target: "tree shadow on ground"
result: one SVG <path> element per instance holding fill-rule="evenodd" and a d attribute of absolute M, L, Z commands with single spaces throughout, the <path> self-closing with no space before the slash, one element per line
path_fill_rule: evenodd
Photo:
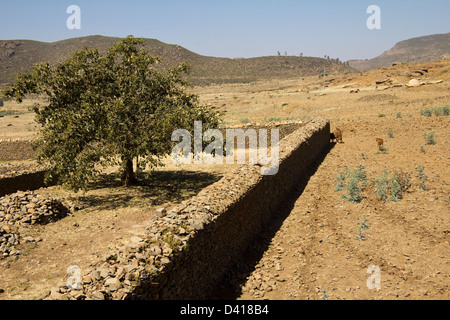
<path fill-rule="evenodd" d="M 256 269 L 256 267 L 269 247 L 274 237 L 282 226 L 284 221 L 289 215 L 293 209 L 297 200 L 302 194 L 308 183 L 311 176 L 313 176 L 330 151 L 331 151 L 337 143 L 330 143 L 322 152 L 315 161 L 308 169 L 302 179 L 298 181 L 298 185 L 289 193 L 275 212 L 271 219 L 264 225 L 262 231 L 248 246 L 245 252 L 225 274 L 215 293 L 209 298 L 212 300 L 235 300 L 240 297 L 243 293 L 241 289 L 245 284 L 248 278 Z"/>
<path fill-rule="evenodd" d="M 204 188 L 220 180 L 222 176 L 205 172 L 193 171 L 155 171 L 151 173 L 142 173 L 138 176 L 139 184 L 128 187 L 124 187 L 119 176 L 115 173 L 107 174 L 103 174 L 89 184 L 87 194 L 74 197 L 76 201 L 83 204 L 84 207 L 88 207 L 95 210 L 110 210 L 129 207 L 143 207 L 157 206 L 167 203 L 179 203 L 196 195 Z"/>

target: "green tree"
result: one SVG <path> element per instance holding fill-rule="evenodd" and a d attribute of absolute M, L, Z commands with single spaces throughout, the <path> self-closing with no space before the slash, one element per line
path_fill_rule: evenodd
<path fill-rule="evenodd" d="M 159 58 L 151 55 L 143 47 L 143 40 L 129 36 L 115 44 L 102 56 L 97 49 L 85 48 L 76 52 L 68 59 L 52 68 L 46 63 L 36 64 L 31 71 L 18 75 L 13 86 L 4 89 L 3 96 L 13 97 L 20 103 L 28 93 L 42 94 L 48 97 L 48 105 L 42 106 L 35 104 L 32 108 L 36 114 L 36 121 L 41 125 L 40 138 L 35 145 L 40 151 L 38 157 L 39 163 L 48 162 L 51 167 L 46 178 L 65 185 L 74 190 L 86 189 L 88 181 L 104 167 L 121 164 L 123 185 L 128 186 L 137 183 L 133 167 L 133 160 L 138 158 L 140 167 L 161 165 L 161 158 L 169 154 L 174 144 L 171 140 L 171 134 L 176 129 L 186 129 L 193 133 L 194 120 L 203 121 L 203 130 L 216 127 L 219 122 L 219 115 L 198 103 L 198 97 L 186 91 L 188 84 L 183 75 L 190 71 L 187 63 L 162 72 L 158 66 Z"/>

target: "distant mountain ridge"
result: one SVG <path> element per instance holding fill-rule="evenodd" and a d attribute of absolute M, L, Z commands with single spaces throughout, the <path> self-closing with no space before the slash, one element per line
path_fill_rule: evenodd
<path fill-rule="evenodd" d="M 150 53 L 162 57 L 162 66 L 174 66 L 185 61 L 190 62 L 191 70 L 190 81 L 195 84 L 246 82 L 270 79 L 285 79 L 316 75 L 324 73 L 329 74 L 345 72 L 357 72 L 353 68 L 334 61 L 313 57 L 275 56 L 243 59 L 218 58 L 199 55 L 178 45 L 167 44 L 155 39 L 144 39 L 146 48 Z M 0 40 L 0 83 L 12 83 L 16 74 L 30 69 L 35 62 L 47 62 L 52 65 L 65 60 L 74 52 L 86 46 L 90 48 L 98 48 L 101 53 L 106 52 L 112 44 L 118 42 L 121 38 L 96 35 L 70 39 L 49 43 L 30 40 Z"/>
<path fill-rule="evenodd" d="M 389 66 L 394 63 L 411 62 L 425 62 L 434 61 L 450 57 L 450 33 L 443 34 L 437 34 L 413 38 L 399 42 L 391 49 L 372 59 L 360 60 L 349 60 L 349 65 L 354 68 L 361 71 L 366 71 L 377 68 Z"/>

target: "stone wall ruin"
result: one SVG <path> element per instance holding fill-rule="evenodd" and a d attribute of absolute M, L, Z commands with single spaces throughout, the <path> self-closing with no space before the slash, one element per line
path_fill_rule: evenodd
<path fill-rule="evenodd" d="M 329 145 L 330 125 L 327 120 L 321 118 L 312 120 L 280 141 L 280 164 L 278 174 L 271 176 L 261 176 L 259 166 L 243 165 L 217 182 L 203 189 L 199 194 L 170 211 L 161 209 L 147 228 L 145 237 L 132 237 L 126 245 L 116 247 L 107 255 L 94 264 L 90 270 L 84 270 L 75 286 L 67 285 L 51 289 L 49 299 L 61 300 L 66 299 L 79 300 L 88 299 L 103 300 L 107 299 L 120 300 L 126 299 L 171 300 L 206 299 L 212 295 L 226 272 L 245 251 L 248 245 L 261 231 L 272 215 L 283 202 L 287 194 L 302 180 L 308 178 L 308 169 Z"/>

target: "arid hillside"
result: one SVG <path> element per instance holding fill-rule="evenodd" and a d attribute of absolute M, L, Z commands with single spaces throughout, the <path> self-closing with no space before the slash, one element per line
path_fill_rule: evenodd
<path fill-rule="evenodd" d="M 173 67 L 186 61 L 191 65 L 191 73 L 189 78 L 193 84 L 228 83 L 246 83 L 259 80 L 270 79 L 285 79 L 323 74 L 331 74 L 355 72 L 354 68 L 329 60 L 312 57 L 274 56 L 245 59 L 237 59 L 210 57 L 197 54 L 178 45 L 167 44 L 155 39 L 144 39 L 146 48 L 151 54 L 159 56 L 161 60 L 160 66 L 164 68 Z M 12 83 L 16 74 L 30 69 L 34 63 L 43 62 L 53 65 L 68 58 L 72 53 L 85 47 L 92 48 L 98 48 L 100 53 L 106 52 L 112 44 L 119 42 L 120 38 L 100 36 L 87 36 L 89 37 L 75 38 L 49 43 L 27 40 L 0 40 L 0 83 Z"/>
<path fill-rule="evenodd" d="M 360 60 L 350 60 L 349 65 L 354 68 L 361 71 L 365 71 L 377 68 L 390 66 L 394 63 L 413 62 L 426 62 L 433 61 L 450 57 L 450 33 L 438 34 L 414 38 L 402 41 L 398 43 L 392 48 L 386 51 L 382 54 L 372 59 Z"/>

